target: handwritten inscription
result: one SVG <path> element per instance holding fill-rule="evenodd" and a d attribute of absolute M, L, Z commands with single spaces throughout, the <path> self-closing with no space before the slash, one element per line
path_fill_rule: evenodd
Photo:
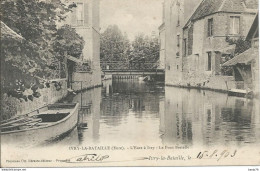
<path fill-rule="evenodd" d="M 197 158 L 198 159 L 206 159 L 206 158 L 210 159 L 214 159 L 214 158 L 218 160 L 216 161 L 218 161 L 225 158 L 229 157 L 232 158 L 236 156 L 237 152 L 237 150 L 231 151 L 225 150 L 221 151 L 217 150 L 212 151 L 214 152 L 210 151 L 212 152 L 208 151 L 202 151 L 198 153 Z"/>
<path fill-rule="evenodd" d="M 84 154 L 86 155 L 82 155 L 71 158 L 69 160 L 70 163 L 77 163 L 92 162 L 102 162 L 110 157 L 108 156 L 110 155 L 106 155 L 92 154 Z"/>

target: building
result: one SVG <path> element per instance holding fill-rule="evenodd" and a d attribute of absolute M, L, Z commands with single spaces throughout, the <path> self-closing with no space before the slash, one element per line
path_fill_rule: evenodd
<path fill-rule="evenodd" d="M 159 57 L 160 55 L 159 62 L 159 69 L 164 69 L 164 71 L 166 67 L 165 66 L 165 58 L 166 60 L 165 51 L 165 23 L 163 23 L 159 28 L 159 40 L 160 50 Z"/>
<path fill-rule="evenodd" d="M 165 54 L 165 6 L 163 2 L 162 4 L 163 12 L 162 19 L 162 23 L 159 27 L 158 30 L 159 28 L 159 43 L 160 47 L 159 60 L 159 67 L 160 69 L 164 69 L 164 70 L 166 69 L 165 65 L 166 67 L 165 62 L 166 57 Z"/>
<path fill-rule="evenodd" d="M 183 28 L 183 71 L 183 79 L 182 84 L 192 86 L 226 90 L 235 87 L 234 82 L 232 77 L 225 77 L 221 76 L 221 65 L 225 60 L 226 55 L 234 55 L 235 45 L 230 44 L 229 40 L 235 40 L 239 38 L 245 38 L 252 23 L 258 7 L 258 2 L 253 0 L 203 0 Z"/>
<path fill-rule="evenodd" d="M 165 78 L 166 84 L 175 84 L 181 82 L 182 78 L 182 75 L 180 71 L 182 71 L 182 50 L 181 52 L 182 46 L 182 29 L 188 18 L 189 18 L 193 11 L 192 9 L 201 1 L 199 0 L 165 0 L 163 4 L 163 24 L 159 27 L 160 37 L 160 46 L 161 44 L 160 53 L 160 62 L 164 65 L 165 71 Z"/>
<path fill-rule="evenodd" d="M 80 81 L 84 81 L 83 84 L 83 88 L 87 88 L 97 86 L 101 84 L 101 80 L 100 57 L 100 18 L 99 9 L 100 4 L 99 0 L 67 0 L 66 3 L 75 3 L 77 8 L 74 8 L 67 18 L 66 23 L 72 26 L 80 36 L 82 36 L 85 42 L 83 53 L 81 57 L 81 62 L 73 61 L 78 64 L 74 67 L 70 65 L 68 67 L 72 67 L 73 72 L 69 72 L 69 80 L 75 82 L 71 86 L 72 88 L 77 90 L 81 88 Z"/>
<path fill-rule="evenodd" d="M 259 30 L 258 18 L 258 14 L 257 14 L 253 23 L 250 29 L 246 38 L 247 40 L 251 42 L 251 48 L 250 48 L 244 52 L 236 56 L 230 60 L 223 64 L 223 66 L 232 66 L 233 68 L 233 75 L 235 79 L 236 82 L 242 83 L 242 86 L 238 88 L 243 89 L 249 91 L 253 91 L 255 95 L 259 95 L 259 34 L 258 30 Z"/>
<path fill-rule="evenodd" d="M 228 39 L 236 39 L 240 37 L 245 37 L 254 19 L 258 6 L 257 0 L 207 0 L 191 1 L 180 0 L 178 1 L 172 1 L 168 2 L 168 11 L 165 9 L 166 47 L 166 85 L 178 85 L 190 87 L 201 87 L 225 90 L 235 87 L 235 85 L 233 77 L 225 77 L 221 76 L 221 65 L 224 61 L 223 59 L 228 55 L 234 55 L 235 46 L 229 44 Z"/>

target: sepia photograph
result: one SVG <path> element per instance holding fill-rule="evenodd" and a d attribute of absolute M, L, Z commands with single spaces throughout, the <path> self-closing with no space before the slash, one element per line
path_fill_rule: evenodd
<path fill-rule="evenodd" d="M 0 168 L 64 168 L 122 166 L 145 167 L 168 166 L 180 167 L 187 166 L 260 166 L 260 141 L 259 30 L 259 0 L 1 0 L 0 12 L 1 28 L 1 75 L 0 164 Z M 260 169 L 252 167 L 244 170 L 256 171 Z"/>

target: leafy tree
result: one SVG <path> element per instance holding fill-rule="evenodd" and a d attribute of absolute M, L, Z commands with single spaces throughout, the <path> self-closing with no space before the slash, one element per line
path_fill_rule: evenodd
<path fill-rule="evenodd" d="M 231 45 L 235 44 L 236 46 L 234 54 L 235 55 L 230 58 L 232 58 L 237 55 L 241 53 L 242 53 L 247 50 L 251 47 L 251 43 L 243 38 L 241 37 L 240 37 L 237 39 L 233 39 L 229 37 L 226 37 L 226 41 Z"/>
<path fill-rule="evenodd" d="M 122 34 L 121 30 L 115 25 L 110 25 L 101 35 L 101 49 L 100 56 L 101 60 L 106 61 L 123 61 L 127 60 L 127 58 L 130 48 L 130 43 L 128 39 L 126 34 Z"/>
<path fill-rule="evenodd" d="M 24 61 L 27 62 L 27 59 L 33 60 L 40 68 L 40 70 L 48 70 L 47 63 L 52 57 L 57 55 L 57 53 L 62 53 L 59 51 L 54 51 L 58 49 L 52 46 L 57 45 L 60 40 L 62 29 L 57 30 L 57 23 L 64 20 L 66 18 L 66 14 L 76 5 L 69 5 L 67 6 L 59 0 L 46 1 L 34 0 L 2 0 L 1 3 L 1 20 L 14 31 L 19 34 L 24 38 L 26 43 L 21 45 L 9 46 L 10 45 L 3 47 L 4 51 L 6 52 L 3 57 L 11 60 L 10 63 L 19 63 L 19 59 Z M 73 31 L 68 29 L 67 34 L 70 30 L 72 34 L 78 34 Z M 60 44 L 60 46 L 63 45 L 67 48 L 67 44 Z M 20 46 L 15 50 L 14 46 Z M 28 66 L 30 64 L 24 64 Z M 12 53 L 8 54 L 7 52 Z M 19 58 L 15 58 L 18 56 Z"/>
<path fill-rule="evenodd" d="M 146 36 L 142 33 L 137 35 L 132 43 L 132 48 L 131 59 L 133 60 L 137 60 L 143 58 L 147 61 L 157 61 L 159 58 L 159 47 L 158 38 L 156 37 L 150 37 Z"/>
<path fill-rule="evenodd" d="M 251 43 L 243 38 L 241 37 L 235 39 L 229 38 L 231 37 L 226 37 L 226 42 L 228 42 L 230 46 L 231 45 L 235 45 L 235 49 L 234 54 L 233 54 L 226 56 L 224 61 L 222 62 L 224 63 L 229 60 L 242 53 L 247 50 L 251 47 Z M 232 76 L 233 74 L 233 70 L 231 66 L 225 66 L 227 67 L 223 67 L 222 66 L 221 71 L 223 75 L 227 75 Z"/>
<path fill-rule="evenodd" d="M 76 4 L 66 5 L 59 0 L 44 1 L 38 0 L 2 0 L 1 3 L 0 16 L 2 21 L 14 31 L 20 35 L 21 35 L 22 39 L 17 40 L 1 34 L 1 89 L 6 91 L 1 91 L 1 94 L 7 92 L 13 96 L 21 97 L 24 90 L 29 88 L 33 89 L 35 97 L 39 96 L 36 91 L 38 87 L 42 87 L 42 80 L 49 77 L 51 72 L 49 64 L 54 61 L 62 61 L 66 53 L 75 57 L 79 57 L 82 51 L 84 41 L 72 28 L 66 25 L 58 29 L 57 23 L 64 20 L 67 14 Z M 17 87 L 18 81 L 20 86 Z M 48 83 L 45 84 L 49 87 Z"/>
<path fill-rule="evenodd" d="M 56 58 L 63 60 L 62 59 L 65 55 L 66 57 L 66 53 L 71 56 L 78 58 L 81 56 L 85 41 L 84 43 L 84 41 L 82 37 L 78 35 L 75 31 L 75 29 L 68 25 L 65 25 L 63 26 L 57 30 L 56 38 L 52 45 L 53 47 L 53 51 L 56 52 Z"/>

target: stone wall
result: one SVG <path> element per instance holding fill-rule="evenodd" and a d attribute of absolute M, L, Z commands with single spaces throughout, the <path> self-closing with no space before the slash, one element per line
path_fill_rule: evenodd
<path fill-rule="evenodd" d="M 92 73 L 90 72 L 74 72 L 73 74 L 73 78 L 72 89 L 76 91 L 78 91 L 82 89 L 86 89 L 91 87 L 94 86 L 92 82 Z M 81 84 L 82 81 L 82 86 Z"/>
<path fill-rule="evenodd" d="M 192 50 L 192 55 L 187 56 L 182 58 L 183 67 L 182 74 L 182 81 L 175 85 L 198 87 L 210 89 L 226 90 L 236 88 L 235 81 L 233 77 L 225 76 L 221 76 L 221 50 L 229 46 L 228 42 L 226 40 L 226 36 L 229 36 L 230 30 L 230 16 L 240 16 L 241 26 L 240 31 L 241 29 L 240 35 L 236 36 L 245 36 L 253 20 L 253 15 L 247 14 L 236 14 L 222 13 L 218 13 L 213 15 L 206 17 L 200 20 L 196 21 L 184 30 L 183 35 L 188 41 L 192 41 L 192 47 L 187 46 L 187 54 Z M 208 19 L 210 19 L 213 18 L 213 36 L 209 37 L 207 33 L 208 25 Z M 208 52 L 211 52 L 211 68 L 212 69 L 208 70 Z M 193 39 L 188 38 L 193 36 Z M 188 34 L 192 32 L 192 35 Z"/>
<path fill-rule="evenodd" d="M 165 65 L 166 65 L 165 60 L 165 26 L 166 25 L 162 24 L 159 29 L 159 33 L 160 45 L 160 60 L 159 58 L 160 63 L 159 67 L 160 69 L 164 69 L 166 68 Z"/>
<path fill-rule="evenodd" d="M 214 89 L 223 90 L 227 90 L 229 89 L 236 88 L 235 84 L 235 80 L 233 76 L 225 76 L 212 74 L 208 74 L 208 73 L 203 71 L 203 67 L 201 67 L 200 62 L 199 56 L 197 55 L 192 55 L 190 56 L 182 59 L 185 64 L 185 69 L 183 72 L 183 78 L 182 82 L 179 83 L 179 85 L 184 86 L 188 86 L 202 88 Z"/>
<path fill-rule="evenodd" d="M 35 110 L 45 105 L 54 103 L 61 99 L 67 95 L 67 82 L 66 78 L 61 80 L 56 80 L 62 84 L 62 85 L 60 90 L 56 90 L 56 88 L 53 83 L 51 83 L 49 88 L 46 87 L 42 89 L 38 89 L 37 92 L 38 92 L 42 95 L 38 98 L 33 98 L 32 102 L 29 98 L 28 101 L 22 100 L 23 99 L 20 100 L 14 97 L 8 97 L 7 94 L 3 94 L 3 96 L 1 100 L 1 118 L 4 119 L 10 118 L 11 116 L 25 114 Z M 25 91 L 29 91 L 31 90 L 27 90 Z"/>

